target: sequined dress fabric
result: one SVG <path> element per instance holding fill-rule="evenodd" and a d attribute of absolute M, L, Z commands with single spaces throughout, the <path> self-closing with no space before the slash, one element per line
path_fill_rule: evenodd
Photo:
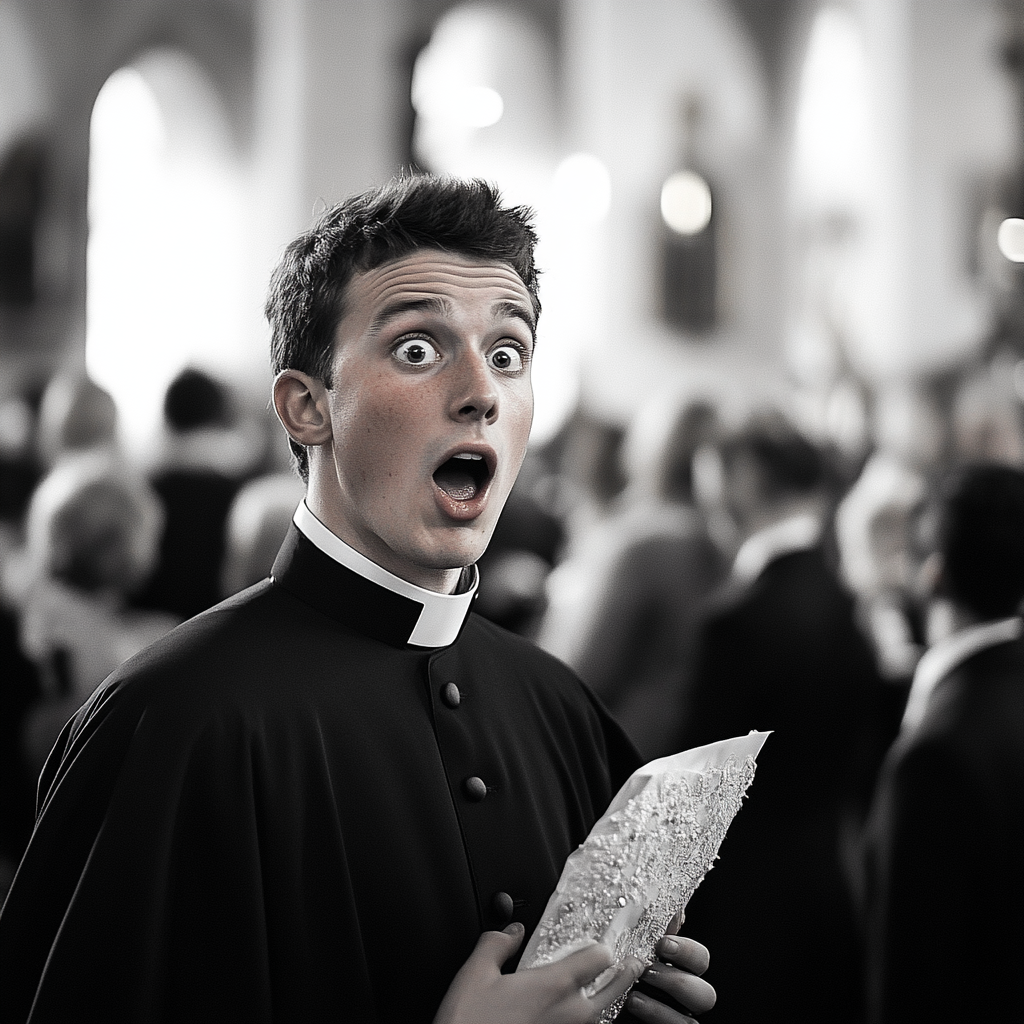
<path fill-rule="evenodd" d="M 654 948 L 674 914 L 685 906 L 718 856 L 719 848 L 754 778 L 756 753 L 767 734 L 755 733 L 657 760 L 634 773 L 580 847 L 568 859 L 556 889 L 535 932 L 526 947 L 519 970 L 554 962 L 595 940 L 610 948 L 617 963 L 632 955 L 647 965 L 654 960 Z M 601 1021 L 613 1021 L 625 999 L 625 994 L 604 1012 Z"/>

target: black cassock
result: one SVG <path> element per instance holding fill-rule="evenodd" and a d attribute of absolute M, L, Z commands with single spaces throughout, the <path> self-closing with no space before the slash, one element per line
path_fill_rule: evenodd
<path fill-rule="evenodd" d="M 420 606 L 333 562 L 293 527 L 275 565 L 273 577 L 181 626 L 114 674 L 64 730 L 40 779 L 40 818 L 0 920 L 0 1018 L 4 1021 L 429 1021 L 482 930 L 518 920 L 532 931 L 569 855 L 639 761 L 629 742 L 572 672 L 530 644 L 471 614 L 453 645 L 432 651 L 406 645 Z"/>

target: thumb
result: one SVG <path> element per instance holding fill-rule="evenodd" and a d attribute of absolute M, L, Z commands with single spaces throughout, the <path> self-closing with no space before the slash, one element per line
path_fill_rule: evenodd
<path fill-rule="evenodd" d="M 518 922 L 513 922 L 502 931 L 487 931 L 482 933 L 470 958 L 492 965 L 499 971 L 501 967 L 519 948 L 523 940 L 525 932 L 524 926 Z"/>

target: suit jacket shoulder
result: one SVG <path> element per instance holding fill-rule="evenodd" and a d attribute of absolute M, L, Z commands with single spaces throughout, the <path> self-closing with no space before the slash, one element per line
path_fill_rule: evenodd
<path fill-rule="evenodd" d="M 972 1016 L 989 1020 L 1020 1019 L 1015 979 L 1024 951 L 1024 881 L 1019 867 L 1024 860 L 1024 642 L 993 646 L 967 660 L 937 685 L 921 725 L 895 742 L 883 768 L 866 837 L 869 998 L 876 1020 L 932 1019 L 951 1003 L 971 1007 Z M 973 938 L 957 948 L 958 969 L 952 974 L 943 967 L 951 944 L 968 935 Z"/>

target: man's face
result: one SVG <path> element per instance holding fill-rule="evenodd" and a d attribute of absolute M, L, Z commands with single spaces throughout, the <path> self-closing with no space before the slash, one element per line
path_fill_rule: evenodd
<path fill-rule="evenodd" d="M 525 455 L 534 407 L 530 369 L 534 343 L 534 316 L 528 290 L 511 267 L 431 250 L 420 251 L 356 276 L 346 288 L 345 313 L 336 333 L 331 386 L 326 396 L 332 439 L 312 454 L 308 499 L 312 510 L 337 536 L 396 575 L 431 589 L 448 589 L 452 570 L 475 562 L 484 551 Z"/>

